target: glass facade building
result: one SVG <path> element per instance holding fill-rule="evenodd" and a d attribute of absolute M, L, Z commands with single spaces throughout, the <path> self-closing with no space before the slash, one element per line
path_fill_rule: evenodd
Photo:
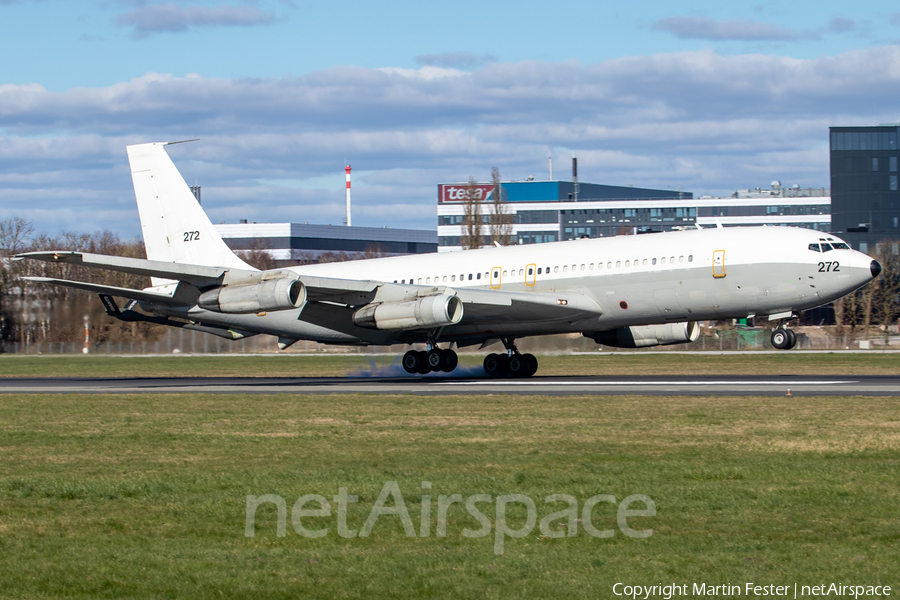
<path fill-rule="evenodd" d="M 900 238 L 900 191 L 898 187 L 898 168 L 900 124 L 858 127 L 830 127 L 830 158 L 832 201 L 832 230 L 861 251 L 867 251 L 882 240 Z"/>

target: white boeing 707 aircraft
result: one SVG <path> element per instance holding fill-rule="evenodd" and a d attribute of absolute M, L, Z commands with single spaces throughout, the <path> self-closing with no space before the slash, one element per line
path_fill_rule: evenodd
<path fill-rule="evenodd" d="M 166 152 L 164 142 L 127 147 L 147 260 L 66 251 L 26 253 L 15 258 L 68 263 L 149 276 L 153 287 L 137 290 L 49 278 L 33 278 L 29 280 L 97 292 L 110 316 L 127 321 L 146 321 L 238 339 L 262 333 L 277 336 L 282 350 L 298 340 L 354 345 L 427 344 L 428 351 L 409 350 L 403 357 L 403 367 L 412 374 L 454 370 L 458 358 L 451 348 L 502 341 L 507 352 L 487 355 L 483 364 L 488 375 L 532 376 L 538 368 L 535 357 L 518 353 L 514 340 L 529 336 L 578 332 L 604 345 L 631 348 L 692 342 L 699 336 L 697 321 L 758 316 L 778 323 L 771 338 L 775 348 L 792 348 L 797 338 L 786 324 L 803 310 L 829 303 L 871 281 L 881 272 L 880 264 L 832 235 L 811 230 L 782 227 L 719 228 L 482 249 L 463 252 L 391 257 L 260 271 L 246 264 L 225 245 Z M 113 297 L 129 300 L 123 310 Z"/>

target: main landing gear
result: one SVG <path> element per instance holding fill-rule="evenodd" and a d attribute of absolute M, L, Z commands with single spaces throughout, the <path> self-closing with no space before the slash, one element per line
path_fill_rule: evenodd
<path fill-rule="evenodd" d="M 490 377 L 498 377 L 509 376 L 517 378 L 525 378 L 533 376 L 536 372 L 538 367 L 538 360 L 531 354 L 520 354 L 512 339 L 503 339 L 503 343 L 507 350 L 505 354 L 490 353 L 484 360 L 483 364 L 486 374 Z M 402 364 L 405 371 L 411 374 L 426 374 L 432 372 L 451 372 L 458 366 L 458 356 L 452 349 L 440 349 L 435 345 L 429 343 L 430 349 L 426 351 L 410 350 L 403 355 Z"/>
<path fill-rule="evenodd" d="M 415 374 L 426 374 L 435 371 L 451 372 L 458 366 L 458 355 L 451 349 L 441 349 L 435 346 L 426 351 L 419 351 L 411 350 L 405 353 L 402 360 L 403 367 L 408 373 Z"/>
<path fill-rule="evenodd" d="M 786 328 L 784 325 L 780 325 L 771 333 L 771 344 L 777 349 L 793 349 L 797 342 L 797 338 L 795 332 Z"/>

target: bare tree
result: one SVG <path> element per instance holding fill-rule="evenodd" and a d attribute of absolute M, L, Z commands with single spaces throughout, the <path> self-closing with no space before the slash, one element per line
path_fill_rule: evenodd
<path fill-rule="evenodd" d="M 464 234 L 461 241 L 461 245 L 466 249 L 476 249 L 482 247 L 482 237 L 483 221 L 481 213 L 481 207 L 478 196 L 479 190 L 473 177 L 470 177 L 467 185 L 464 202 Z"/>
<path fill-rule="evenodd" d="M 882 265 L 882 271 L 878 279 L 870 285 L 877 288 L 874 310 L 876 316 L 880 321 L 883 328 L 885 343 L 887 344 L 890 338 L 890 327 L 893 321 L 900 313 L 900 242 L 896 240 L 884 240 L 876 246 L 875 258 Z"/>
<path fill-rule="evenodd" d="M 503 246 L 507 246 L 511 243 L 512 235 L 512 216 L 507 213 L 507 207 L 502 198 L 502 189 L 499 169 L 493 166 L 491 174 L 493 183 L 492 198 L 492 202 L 490 206 L 490 235 L 492 243 L 498 243 Z"/>

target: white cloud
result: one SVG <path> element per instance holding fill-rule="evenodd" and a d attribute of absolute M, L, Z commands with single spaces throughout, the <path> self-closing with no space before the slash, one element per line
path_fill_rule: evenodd
<path fill-rule="evenodd" d="M 21 215 L 54 233 L 49 214 L 69 215 L 75 206 L 97 207 L 96 225 L 137 235 L 132 189 L 124 149 L 125 144 L 201 137 L 201 142 L 170 147 L 170 154 L 189 183 L 200 183 L 213 220 L 232 219 L 340 222 L 343 197 L 342 177 L 345 160 L 354 166 L 354 203 L 360 205 L 359 224 L 433 227 L 437 183 L 487 177 L 495 165 L 505 178 L 546 177 L 548 151 L 553 153 L 558 176 L 567 172 L 572 152 L 579 156 L 582 181 L 684 189 L 700 194 L 729 194 L 733 189 L 765 185 L 773 179 L 817 187 L 828 186 L 827 126 L 900 121 L 894 99 L 900 91 L 900 47 L 889 46 L 808 60 L 759 55 L 723 56 L 709 50 L 617 59 L 590 65 L 568 62 L 493 63 L 471 72 L 427 66 L 417 70 L 337 68 L 290 79 L 217 79 L 150 74 L 104 88 L 78 88 L 56 93 L 38 85 L 0 85 L 0 219 Z"/>

